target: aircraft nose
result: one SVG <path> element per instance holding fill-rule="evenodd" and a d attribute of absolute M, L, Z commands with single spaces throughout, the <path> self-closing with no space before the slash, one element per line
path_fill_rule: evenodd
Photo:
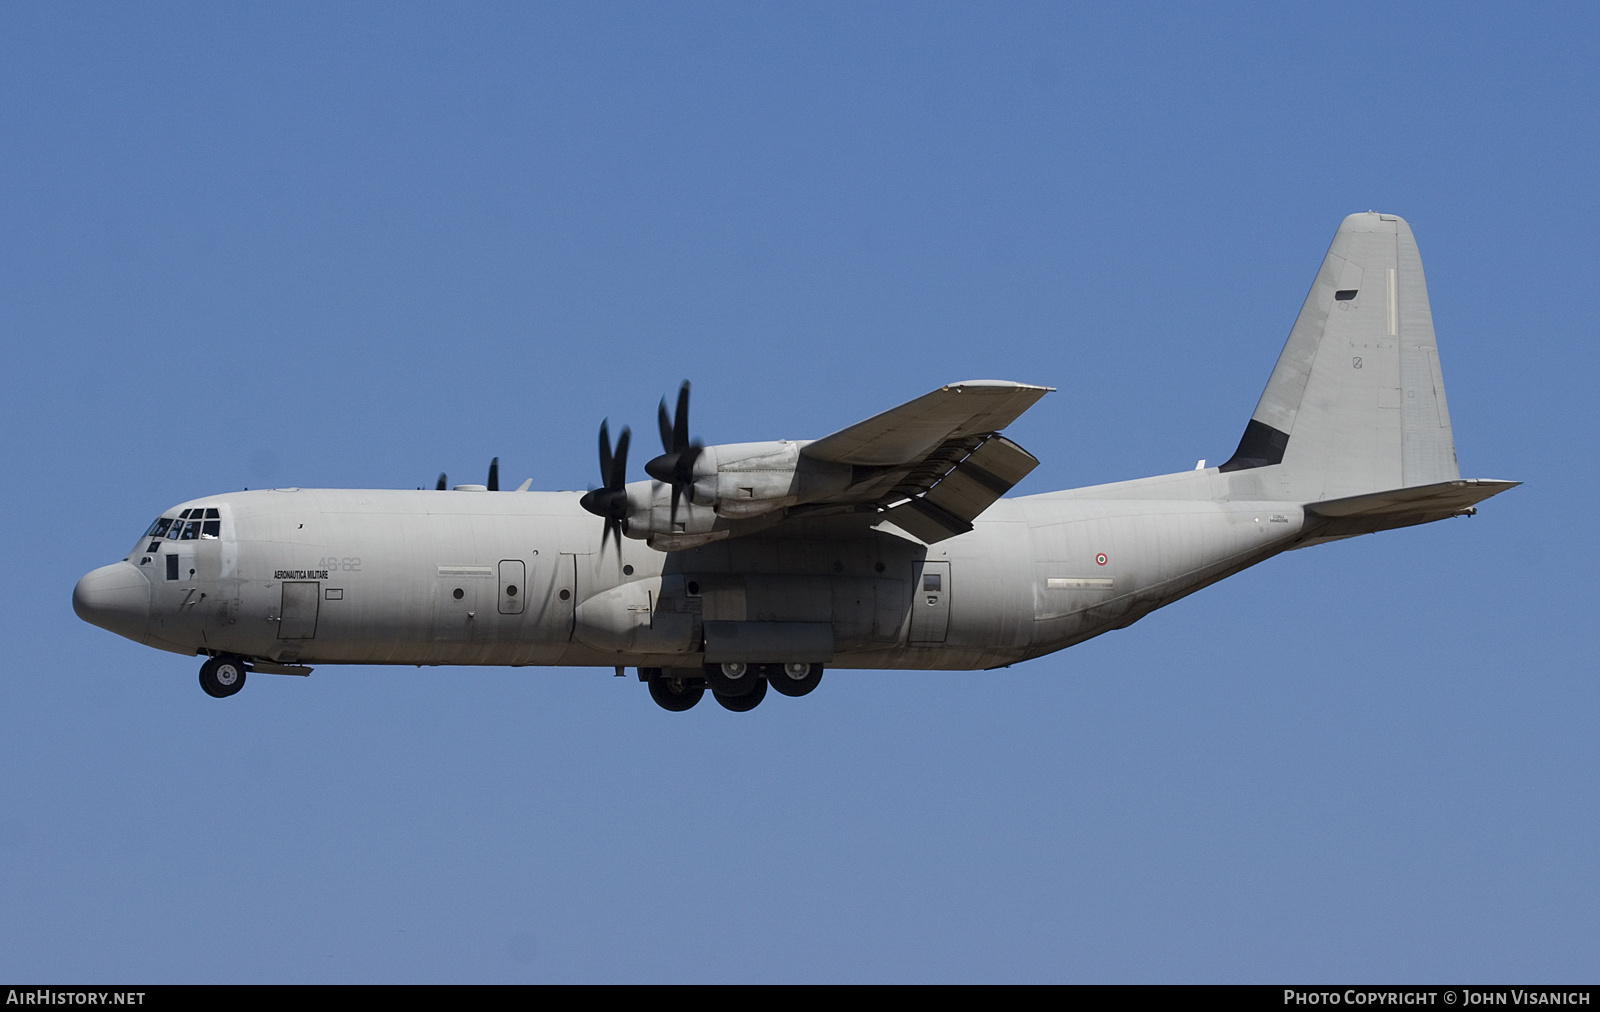
<path fill-rule="evenodd" d="M 123 561 L 93 570 L 78 581 L 73 593 L 73 607 L 77 615 L 87 622 L 142 643 L 148 636 L 148 621 L 150 613 L 150 583 L 142 572 L 129 562 Z"/>

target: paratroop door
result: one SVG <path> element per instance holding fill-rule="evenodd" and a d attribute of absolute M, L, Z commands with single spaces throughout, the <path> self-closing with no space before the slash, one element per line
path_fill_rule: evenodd
<path fill-rule="evenodd" d="M 918 565 L 914 582 L 909 642 L 913 645 L 921 643 L 943 643 L 946 639 L 949 620 L 950 562 L 925 562 Z"/>

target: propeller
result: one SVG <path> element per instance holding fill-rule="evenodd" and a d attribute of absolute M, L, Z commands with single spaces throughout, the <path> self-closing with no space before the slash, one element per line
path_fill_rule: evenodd
<path fill-rule="evenodd" d="M 603 421 L 599 431 L 599 456 L 603 487 L 586 492 L 579 504 L 586 510 L 604 519 L 602 546 L 615 534 L 620 555 L 622 534 L 628 513 L 628 499 L 626 489 L 626 461 L 631 431 L 625 426 L 618 437 L 614 452 L 611 446 L 607 422 Z"/>
<path fill-rule="evenodd" d="M 498 457 L 494 457 L 490 463 L 485 487 L 487 491 L 499 491 L 499 466 Z M 446 473 L 441 473 L 438 478 L 435 490 L 444 490 L 448 489 L 447 477 Z"/>
<path fill-rule="evenodd" d="M 694 466 L 703 449 L 699 441 L 690 439 L 688 415 L 690 388 L 690 382 L 685 380 L 680 387 L 675 414 L 669 418 L 665 397 L 660 403 L 658 411 L 658 422 L 664 453 L 645 464 L 646 473 L 653 479 L 672 486 L 671 517 L 674 522 L 680 497 L 693 481 Z"/>

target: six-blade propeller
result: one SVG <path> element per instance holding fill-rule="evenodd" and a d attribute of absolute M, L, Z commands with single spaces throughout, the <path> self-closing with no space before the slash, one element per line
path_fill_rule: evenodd
<path fill-rule="evenodd" d="M 658 424 L 664 452 L 646 463 L 645 472 L 656 480 L 672 486 L 671 518 L 675 522 L 679 499 L 693 482 L 695 464 L 703 449 L 699 441 L 690 439 L 688 415 L 690 388 L 690 382 L 685 379 L 680 388 L 674 417 L 669 417 L 665 397 L 660 403 L 658 411 Z"/>
<path fill-rule="evenodd" d="M 586 510 L 604 519 L 602 547 L 614 534 L 617 541 L 619 553 L 628 513 L 628 498 L 626 488 L 626 461 L 631 431 L 625 426 L 618 437 L 614 452 L 610 442 L 607 422 L 603 421 L 599 431 L 599 455 L 603 487 L 586 492 L 579 504 Z"/>

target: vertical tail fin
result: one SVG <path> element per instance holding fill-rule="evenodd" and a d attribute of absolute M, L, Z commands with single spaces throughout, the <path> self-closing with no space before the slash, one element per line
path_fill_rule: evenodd
<path fill-rule="evenodd" d="M 1308 502 L 1459 479 L 1422 264 L 1410 226 L 1397 216 L 1369 212 L 1347 216 L 1337 232 L 1235 454 L 1219 470 L 1231 473 L 1230 483 L 1236 497 L 1293 499 Z"/>

